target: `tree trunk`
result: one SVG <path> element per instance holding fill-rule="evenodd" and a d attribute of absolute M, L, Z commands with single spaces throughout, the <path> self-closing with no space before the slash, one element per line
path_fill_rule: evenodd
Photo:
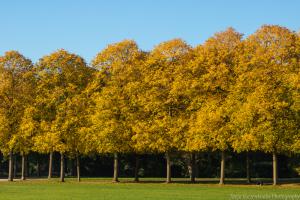
<path fill-rule="evenodd" d="M 246 155 L 246 173 L 247 183 L 251 183 L 250 168 L 250 161 L 249 152 L 247 152 Z"/>
<path fill-rule="evenodd" d="M 77 179 L 79 183 L 80 181 L 80 158 L 78 154 L 76 156 L 76 161 L 77 175 Z"/>
<path fill-rule="evenodd" d="M 53 159 L 53 152 L 50 152 L 49 157 L 49 164 L 48 175 L 48 179 L 51 179 L 52 177 L 52 173 Z"/>
<path fill-rule="evenodd" d="M 278 177 L 278 165 L 277 156 L 276 152 L 273 152 L 273 185 L 277 185 Z"/>
<path fill-rule="evenodd" d="M 25 169 L 25 177 L 29 177 L 30 173 L 29 175 L 29 163 L 28 154 L 25 158 L 25 164 L 26 162 Z"/>
<path fill-rule="evenodd" d="M 14 152 L 10 151 L 9 156 L 9 170 L 8 177 L 8 181 L 13 181 L 13 153 Z"/>
<path fill-rule="evenodd" d="M 225 153 L 223 150 L 221 153 L 221 163 L 220 176 L 220 180 L 219 184 L 223 185 L 224 184 L 225 172 Z"/>
<path fill-rule="evenodd" d="M 26 180 L 26 173 L 25 175 L 26 171 L 26 157 L 23 153 L 22 155 L 22 159 L 21 174 L 21 180 Z"/>
<path fill-rule="evenodd" d="M 14 167 L 13 172 L 13 177 L 16 178 L 17 168 L 17 157 L 15 154 L 13 157 L 14 162 L 13 160 L 13 169 Z"/>
<path fill-rule="evenodd" d="M 196 154 L 195 157 L 195 170 L 194 171 L 195 177 L 199 177 L 199 169 L 196 164 L 197 156 Z M 210 157 L 209 156 L 209 158 L 210 158 Z"/>
<path fill-rule="evenodd" d="M 135 166 L 134 177 L 134 181 L 137 182 L 139 181 L 139 174 L 138 176 L 139 168 L 139 164 L 140 160 L 138 155 L 136 155 L 135 160 Z"/>
<path fill-rule="evenodd" d="M 116 153 L 114 153 L 114 169 L 113 178 L 113 182 L 119 182 L 118 178 L 119 170 L 119 165 L 118 154 Z"/>
<path fill-rule="evenodd" d="M 166 161 L 167 175 L 166 173 L 167 176 L 166 183 L 171 183 L 171 164 L 170 155 L 168 151 L 166 154 Z"/>
<path fill-rule="evenodd" d="M 64 180 L 65 176 L 65 164 L 64 155 L 65 154 L 61 153 L 60 168 L 60 181 L 62 182 L 66 181 Z"/>
<path fill-rule="evenodd" d="M 189 167 L 190 181 L 193 183 L 195 183 L 195 153 L 191 153 L 190 156 Z"/>

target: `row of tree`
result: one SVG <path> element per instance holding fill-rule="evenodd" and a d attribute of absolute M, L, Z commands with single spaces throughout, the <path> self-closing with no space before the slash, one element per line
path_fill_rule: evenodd
<path fill-rule="evenodd" d="M 171 182 L 171 154 L 178 151 L 189 153 L 191 162 L 191 181 L 195 180 L 193 169 L 196 152 L 215 151 L 221 152 L 221 161 L 220 184 L 224 183 L 225 154 L 232 151 L 241 152 L 260 151 L 273 154 L 273 183 L 277 185 L 277 155 L 283 153 L 298 153 L 300 149 L 300 71 L 300 35 L 281 26 L 265 25 L 244 40 L 243 35 L 230 28 L 223 32 L 217 33 L 203 44 L 193 48 L 180 39 L 176 39 L 161 43 L 149 52 L 141 51 L 133 40 L 126 40 L 110 45 L 98 54 L 89 65 L 79 56 L 63 50 L 59 50 L 42 58 L 35 64 L 16 51 L 10 51 L 0 58 L 0 151 L 9 158 L 9 180 L 13 181 L 13 154 L 18 153 L 22 156 L 22 179 L 25 179 L 26 156 L 32 151 L 49 154 L 49 179 L 52 175 L 53 152 L 59 152 L 61 156 L 61 172 L 60 179 L 64 182 L 64 157 L 76 158 L 77 163 L 77 174 L 80 181 L 80 156 L 97 153 L 102 154 L 114 154 L 114 181 L 118 181 L 118 155 L 124 153 L 133 153 L 137 155 L 147 153 L 165 153 L 167 165 L 167 182 Z"/>

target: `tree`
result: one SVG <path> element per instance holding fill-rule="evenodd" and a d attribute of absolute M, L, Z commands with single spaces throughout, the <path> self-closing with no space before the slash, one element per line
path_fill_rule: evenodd
<path fill-rule="evenodd" d="M 239 51 L 242 35 L 229 27 L 226 31 L 216 34 L 211 38 L 207 40 L 203 46 L 199 47 L 196 53 L 196 57 L 194 63 L 196 72 L 200 73 L 198 80 L 193 87 L 199 89 L 199 90 L 192 106 L 197 109 L 197 113 L 192 115 L 191 122 L 190 134 L 188 138 L 189 150 L 200 150 L 208 148 L 221 151 L 220 184 L 224 184 L 225 170 L 225 152 L 230 149 L 230 133 L 228 125 L 230 116 L 228 111 L 228 107 L 226 103 L 226 98 L 230 93 L 235 80 L 235 76 L 234 69 L 237 64 L 237 56 Z"/>
<path fill-rule="evenodd" d="M 292 94 L 293 104 L 291 108 L 295 113 L 295 115 L 298 126 L 296 129 L 299 131 L 295 133 L 294 139 L 294 143 L 291 147 L 291 151 L 295 153 L 299 153 L 300 151 L 300 126 L 299 128 L 300 122 L 300 59 L 298 56 L 297 61 L 297 63 L 292 72 L 290 73 L 289 78 L 289 86 Z M 300 55 L 300 36 L 298 32 L 297 36 L 296 45 L 296 54 L 299 55 Z"/>
<path fill-rule="evenodd" d="M 239 74 L 235 89 L 236 90 L 235 97 L 240 102 L 232 115 L 232 123 L 236 133 L 238 142 L 233 145 L 236 150 L 260 150 L 273 154 L 273 184 L 276 185 L 278 177 L 277 160 L 277 154 L 289 151 L 290 147 L 293 143 L 293 139 L 299 127 L 299 119 L 297 119 L 297 114 L 293 109 L 294 101 L 293 96 L 293 92 L 290 88 L 290 78 L 293 73 L 299 69 L 298 63 L 299 59 L 296 49 L 296 35 L 284 27 L 267 25 L 262 27 L 245 41 L 245 51 L 242 58 L 240 59 Z M 245 145 L 244 149 L 238 146 L 245 139 L 250 140 L 251 144 Z"/>
<path fill-rule="evenodd" d="M 20 134 L 23 133 L 24 127 L 22 121 L 24 114 L 24 112 L 31 102 L 32 98 L 31 94 L 32 94 L 34 76 L 33 75 L 33 66 L 31 61 L 16 51 L 10 51 L 6 52 L 4 56 L 0 57 L 0 125 L 0 149 L 4 155 L 9 155 L 9 175 L 8 180 L 11 181 L 13 180 L 13 153 L 22 150 L 21 153 L 23 155 L 29 152 L 30 146 L 25 146 L 17 144 L 21 142 Z M 28 140 L 27 136 L 24 135 L 23 139 Z"/>
<path fill-rule="evenodd" d="M 140 86 L 142 92 L 138 95 L 139 103 L 143 108 L 144 116 L 137 121 L 135 127 L 135 134 L 133 138 L 135 142 L 135 148 L 139 149 L 146 152 L 156 152 L 165 153 L 167 165 L 167 183 L 171 182 L 171 163 L 170 154 L 175 151 L 184 147 L 184 134 L 187 126 L 185 114 L 186 104 L 188 103 L 184 94 L 180 89 L 179 80 L 185 67 L 185 64 L 191 56 L 191 47 L 183 41 L 179 39 L 174 39 L 160 44 L 154 48 L 148 57 L 143 72 L 145 76 Z"/>
<path fill-rule="evenodd" d="M 88 82 L 91 77 L 91 69 L 87 67 L 85 61 L 80 57 L 63 50 L 59 50 L 49 55 L 44 57 L 38 62 L 37 67 L 38 86 L 37 91 L 39 95 L 36 99 L 36 106 L 38 109 L 39 120 L 41 132 L 35 137 L 35 146 L 37 151 L 45 153 L 50 153 L 49 170 L 49 177 L 51 177 L 52 155 L 54 151 L 60 152 L 61 156 L 61 167 L 60 180 L 64 182 L 64 166 L 65 154 L 69 153 L 70 156 L 80 154 L 81 145 L 84 145 L 84 141 L 82 141 L 79 132 L 84 122 L 79 121 L 85 116 L 80 116 L 79 110 L 82 111 L 82 106 L 84 102 L 78 102 L 78 98 L 87 85 Z M 74 112 L 79 112 L 74 115 Z"/>
<path fill-rule="evenodd" d="M 97 152 L 102 153 L 110 153 L 114 154 L 114 174 L 113 181 L 118 183 L 118 153 L 134 152 L 131 139 L 133 134 L 132 126 L 133 124 L 133 119 L 136 109 L 135 98 L 134 100 L 132 94 L 135 90 L 135 83 L 140 76 L 140 74 L 137 67 L 140 65 L 143 59 L 144 53 L 139 50 L 137 45 L 134 41 L 128 40 L 123 40 L 125 41 L 110 45 L 96 56 L 92 63 L 94 68 L 98 69 L 97 75 L 91 87 L 96 91 L 92 97 L 95 105 L 94 112 L 91 116 L 92 124 L 91 132 L 93 136 Z"/>
<path fill-rule="evenodd" d="M 203 86 L 202 77 L 205 73 L 203 51 L 203 47 L 199 45 L 193 49 L 193 57 L 187 64 L 184 72 L 181 78 L 185 82 L 181 81 L 180 85 L 182 86 L 181 91 L 183 91 L 188 98 L 189 103 L 185 113 L 187 117 L 188 129 L 186 132 L 185 137 L 186 144 L 183 150 L 190 153 L 189 160 L 189 167 L 191 182 L 195 182 L 195 153 L 203 151 L 203 152 L 208 150 L 208 140 L 205 139 L 204 135 L 195 134 L 198 130 L 196 123 L 197 113 L 205 101 L 205 97 L 206 93 Z"/>
<path fill-rule="evenodd" d="M 25 180 L 26 178 L 27 154 L 28 155 L 31 150 L 32 152 L 33 142 L 33 138 L 36 133 L 37 123 L 35 120 L 35 116 L 33 116 L 35 112 L 34 110 L 35 108 L 30 105 L 28 105 L 25 109 L 19 125 L 19 129 L 17 133 L 13 135 L 10 141 L 10 146 L 14 147 L 15 151 L 20 153 L 22 157 L 22 163 L 21 180 Z M 32 87 L 32 91 L 34 91 L 34 87 Z"/>
<path fill-rule="evenodd" d="M 80 155 L 88 154 L 89 150 L 87 150 L 89 147 L 85 141 L 86 137 L 85 136 L 85 131 L 81 131 L 89 125 L 88 119 L 89 113 L 87 108 L 89 104 L 86 102 L 85 93 L 79 93 L 66 100 L 59 108 L 65 112 L 59 112 L 57 116 L 57 120 L 54 122 L 58 124 L 59 129 L 62 133 L 61 136 L 64 141 L 66 145 L 66 152 L 70 158 L 75 158 L 76 160 L 77 176 L 77 180 L 80 181 Z M 90 74 L 91 70 L 87 68 L 86 75 Z"/>

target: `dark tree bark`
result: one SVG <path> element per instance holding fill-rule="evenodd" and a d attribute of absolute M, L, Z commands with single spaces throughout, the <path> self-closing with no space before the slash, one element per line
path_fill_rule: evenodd
<path fill-rule="evenodd" d="M 9 156 L 9 168 L 8 177 L 8 181 L 13 181 L 13 164 L 14 166 L 13 162 L 14 157 L 13 159 L 13 153 L 14 152 L 10 151 Z"/>
<path fill-rule="evenodd" d="M 29 177 L 30 173 L 29 175 L 29 158 L 28 160 L 29 155 L 28 154 L 25 158 L 26 163 L 25 168 L 25 176 L 28 177 Z"/>
<path fill-rule="evenodd" d="M 223 185 L 224 184 L 225 174 L 225 153 L 223 150 L 221 153 L 221 163 L 220 176 L 220 180 L 219 184 Z"/>
<path fill-rule="evenodd" d="M 139 164 L 140 160 L 139 155 L 136 155 L 135 159 L 135 163 L 134 176 L 134 181 L 137 182 L 139 181 L 139 174 L 138 176 L 139 168 Z"/>
<path fill-rule="evenodd" d="M 80 158 L 78 154 L 76 156 L 76 161 L 77 175 L 77 181 L 80 182 L 81 181 L 80 176 Z"/>
<path fill-rule="evenodd" d="M 13 157 L 13 178 L 16 178 L 17 168 L 17 157 L 15 154 Z"/>
<path fill-rule="evenodd" d="M 277 156 L 276 152 L 273 152 L 273 185 L 277 185 L 278 179 L 278 163 Z"/>
<path fill-rule="evenodd" d="M 48 179 L 51 179 L 52 178 L 53 164 L 53 152 L 50 152 L 49 157 L 49 164 L 48 175 Z"/>
<path fill-rule="evenodd" d="M 22 154 L 22 162 L 21 166 L 22 164 L 21 169 L 21 180 L 26 180 L 26 165 L 27 167 L 26 162 L 27 158 L 26 160 L 26 155 Z"/>
<path fill-rule="evenodd" d="M 247 152 L 246 155 L 246 173 L 247 183 L 251 183 L 250 168 L 250 159 L 249 152 Z"/>
<path fill-rule="evenodd" d="M 195 177 L 199 177 L 199 167 L 197 167 L 198 165 L 196 163 L 197 157 L 197 153 L 195 156 L 195 168 L 194 173 L 195 171 Z M 209 156 L 209 158 L 210 158 L 210 157 Z"/>
<path fill-rule="evenodd" d="M 60 168 L 60 181 L 63 182 L 65 181 L 65 164 L 64 155 L 65 154 L 61 153 Z"/>
<path fill-rule="evenodd" d="M 113 182 L 119 182 L 118 178 L 119 172 L 119 166 L 118 153 L 114 153 L 114 169 L 113 178 Z"/>
<path fill-rule="evenodd" d="M 171 183 L 171 161 L 169 152 L 167 152 L 166 155 L 166 169 L 167 167 L 166 171 L 167 169 L 167 175 L 166 173 L 167 176 L 166 183 Z"/>
<path fill-rule="evenodd" d="M 195 153 L 193 152 L 194 153 L 190 153 L 190 158 L 188 159 L 190 159 L 189 163 L 189 167 L 190 181 L 193 183 L 195 183 Z"/>

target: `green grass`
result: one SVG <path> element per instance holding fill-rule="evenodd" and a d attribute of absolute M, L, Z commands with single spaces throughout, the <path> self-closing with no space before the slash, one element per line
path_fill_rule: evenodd
<path fill-rule="evenodd" d="M 230 195 L 260 195 L 265 199 L 266 195 L 270 195 L 270 199 L 276 195 L 283 195 L 281 199 L 285 196 L 290 195 L 299 195 L 296 199 L 300 199 L 300 184 L 287 184 L 275 187 L 270 185 L 262 186 L 253 185 L 229 184 L 224 186 L 220 186 L 217 184 L 210 184 L 204 181 L 204 183 L 192 184 L 188 184 L 184 182 L 186 180 L 176 179 L 177 183 L 167 184 L 158 181 L 163 179 L 142 179 L 142 183 L 135 183 L 129 182 L 129 179 L 121 179 L 122 183 L 110 183 L 110 179 L 103 179 L 85 178 L 81 183 L 77 183 L 74 179 L 66 179 L 66 183 L 60 183 L 55 179 L 50 181 L 44 180 L 33 180 L 9 182 L 4 181 L 0 181 L 0 199 L 7 200 L 82 200 L 139 200 L 143 199 L 164 200 L 187 200 L 191 199 L 224 200 L 235 199 Z"/>

